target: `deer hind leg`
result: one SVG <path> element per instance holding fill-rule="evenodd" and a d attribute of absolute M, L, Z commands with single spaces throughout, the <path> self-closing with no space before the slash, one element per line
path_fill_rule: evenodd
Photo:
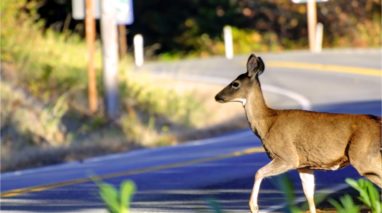
<path fill-rule="evenodd" d="M 359 162 L 352 162 L 352 164 L 356 169 L 359 173 L 361 175 L 365 177 L 378 186 L 382 189 L 382 168 L 381 157 L 378 158 L 380 159 L 375 158 L 371 161 L 366 160 L 362 160 Z M 366 155 L 365 158 L 368 158 Z"/>
<path fill-rule="evenodd" d="M 361 165 L 357 164 L 355 165 L 353 165 L 359 173 L 361 175 L 365 177 L 378 186 L 382 189 L 382 172 L 376 168 L 369 168 L 374 166 L 371 165 L 367 167 L 365 165 Z M 376 167 L 375 164 L 374 167 Z"/>
<path fill-rule="evenodd" d="M 351 149 L 349 152 L 349 156 L 350 164 L 357 170 L 359 174 L 365 177 L 375 184 L 381 188 L 382 188 L 382 153 L 378 150 L 371 149 L 369 148 L 365 148 L 363 149 L 358 147 L 358 149 Z"/>
<path fill-rule="evenodd" d="M 300 178 L 302 182 L 303 190 L 308 202 L 310 213 L 316 213 L 316 209 L 314 201 L 315 180 L 314 173 L 313 175 L 313 170 L 305 169 L 300 169 L 298 170 Z"/>
<path fill-rule="evenodd" d="M 255 178 L 255 180 L 249 203 L 249 206 L 252 213 L 256 213 L 259 211 L 258 204 L 258 196 L 260 188 L 261 183 L 264 178 L 280 174 L 285 172 L 293 168 L 293 166 L 289 164 L 290 163 L 277 159 L 275 159 L 257 171 Z"/>

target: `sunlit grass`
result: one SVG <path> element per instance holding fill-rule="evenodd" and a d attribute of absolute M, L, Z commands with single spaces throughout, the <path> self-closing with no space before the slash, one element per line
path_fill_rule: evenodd
<path fill-rule="evenodd" d="M 75 150 L 80 146 L 98 145 L 101 150 L 104 144 L 100 141 L 114 140 L 119 137 L 120 144 L 126 147 L 155 146 L 169 145 L 177 142 L 174 135 L 175 126 L 182 128 L 191 128 L 199 124 L 204 112 L 198 100 L 190 93 L 185 92 L 177 93 L 175 88 L 163 88 L 151 84 L 152 78 L 125 71 L 134 67 L 131 58 L 127 57 L 120 62 L 119 81 L 121 109 L 121 117 L 114 123 L 109 123 L 103 113 L 102 100 L 103 96 L 101 48 L 98 39 L 95 54 L 95 67 L 97 74 L 97 83 L 100 106 L 98 113 L 90 116 L 87 110 L 87 48 L 84 39 L 68 32 L 59 33 L 49 29 L 43 30 L 41 21 L 37 21 L 36 8 L 37 1 L 18 0 L 14 1 L 4 0 L 0 9 L 2 21 L 1 38 L 1 62 L 4 66 L 4 81 L 1 88 L 2 94 L 2 110 L 2 126 L 7 128 L 12 136 L 4 136 L 2 142 L 2 163 L 11 163 L 10 167 L 2 165 L 2 169 L 7 168 L 15 169 L 19 163 L 24 165 L 29 159 L 19 158 L 13 153 L 33 152 L 27 156 L 35 156 L 30 161 L 31 166 L 38 164 L 38 159 L 42 162 L 60 162 L 66 159 L 60 159 L 66 154 L 43 154 L 44 152 L 57 153 L 60 147 L 69 152 L 72 145 Z M 101 135 L 115 136 L 109 138 L 101 137 L 98 132 L 110 131 Z M 58 159 L 44 160 L 45 156 L 57 157 Z M 12 91 L 12 85 L 16 87 L 21 91 Z M 115 125 L 115 132 L 111 131 L 111 125 Z M 33 102 L 37 102 L 41 106 L 37 108 Z M 28 102 L 29 94 L 34 101 Z M 72 121 L 65 123 L 64 118 Z M 36 148 L 42 149 L 37 152 Z M 70 158 L 75 160 L 76 156 Z"/>

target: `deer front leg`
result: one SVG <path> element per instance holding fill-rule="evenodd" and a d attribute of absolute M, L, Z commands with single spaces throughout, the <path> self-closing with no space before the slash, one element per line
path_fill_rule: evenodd
<path fill-rule="evenodd" d="M 280 174 L 285 172 L 293 168 L 293 166 L 289 163 L 280 159 L 273 159 L 270 163 L 258 170 L 255 176 L 255 180 L 249 203 L 249 206 L 252 213 L 256 213 L 259 211 L 258 204 L 258 197 L 260 186 L 261 183 L 264 178 Z"/>
<path fill-rule="evenodd" d="M 316 213 L 316 210 L 314 200 L 315 181 L 313 170 L 305 169 L 300 169 L 298 170 L 300 178 L 302 182 L 303 190 L 308 202 L 310 213 Z"/>

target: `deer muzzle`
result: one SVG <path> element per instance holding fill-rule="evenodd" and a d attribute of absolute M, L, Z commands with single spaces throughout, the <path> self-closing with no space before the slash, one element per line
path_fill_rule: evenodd
<path fill-rule="evenodd" d="M 215 100 L 220 103 L 222 103 L 226 102 L 226 101 L 223 95 L 219 94 L 218 93 L 215 97 Z"/>

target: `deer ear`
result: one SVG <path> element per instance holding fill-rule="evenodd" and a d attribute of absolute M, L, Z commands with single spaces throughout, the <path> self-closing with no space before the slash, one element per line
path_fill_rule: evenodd
<path fill-rule="evenodd" d="M 259 75 L 262 74 L 265 68 L 265 66 L 263 61 L 260 57 L 256 57 L 256 55 L 255 54 L 251 54 L 248 59 L 247 64 L 247 72 L 249 77 L 251 77 L 251 78 Z"/>

